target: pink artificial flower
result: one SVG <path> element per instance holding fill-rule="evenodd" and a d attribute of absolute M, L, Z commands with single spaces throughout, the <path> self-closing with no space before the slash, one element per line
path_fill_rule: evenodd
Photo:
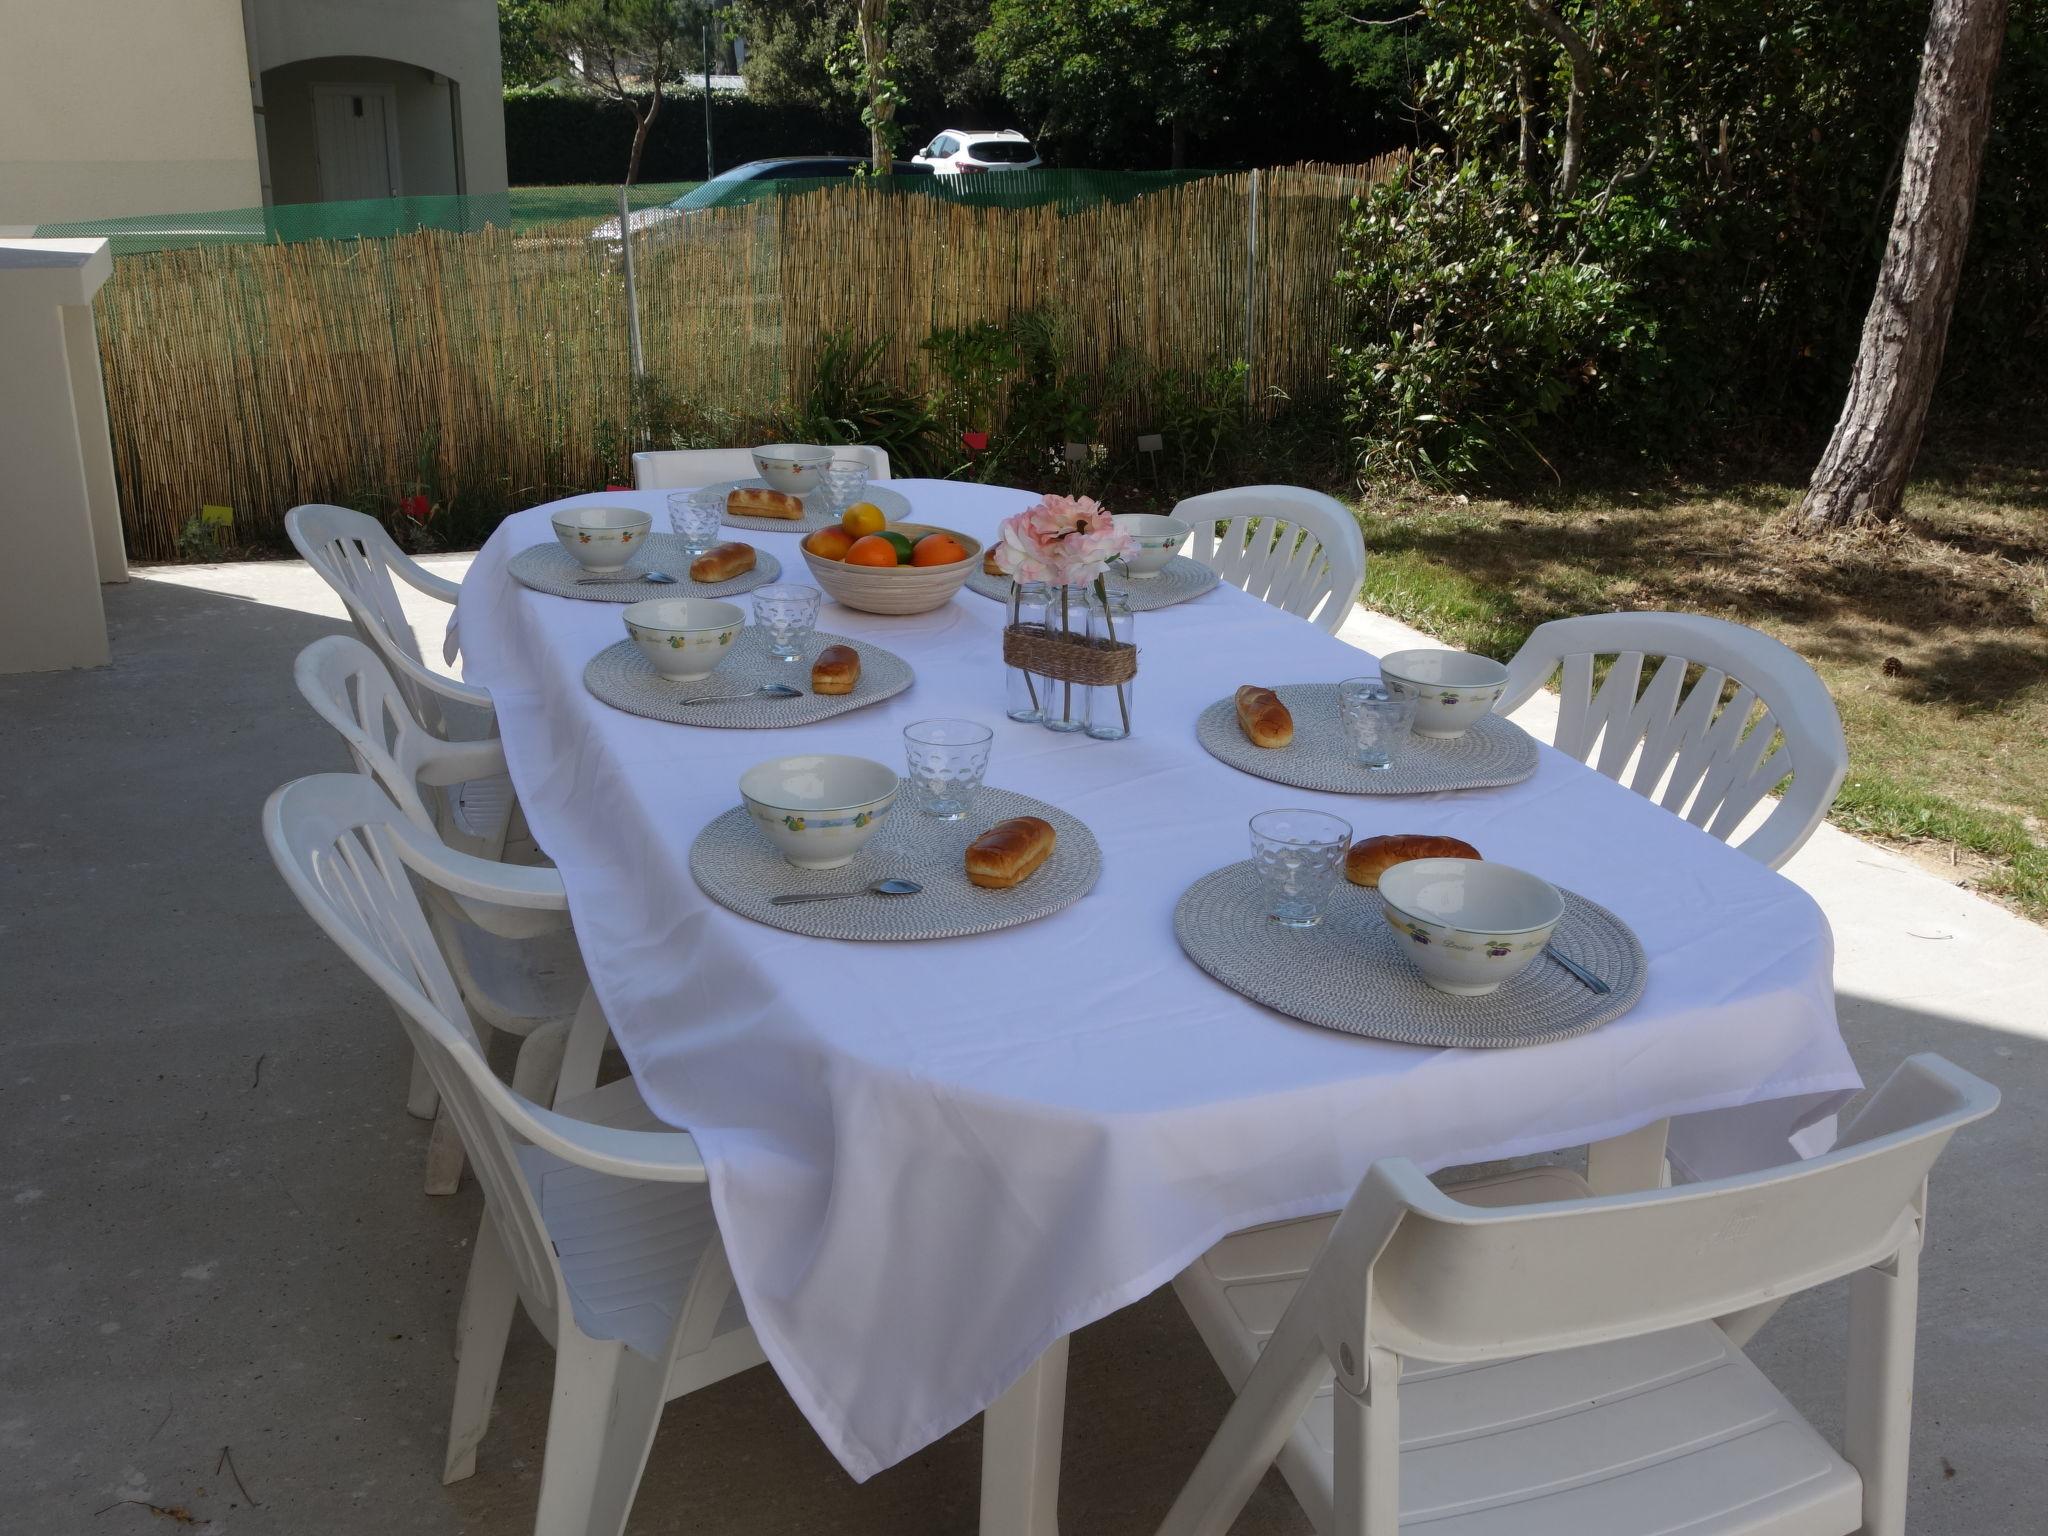
<path fill-rule="evenodd" d="M 1111 514 L 1092 499 L 1051 495 L 1003 522 L 994 558 L 998 567 L 1017 581 L 1082 587 L 1095 581 L 1113 559 L 1136 552 L 1136 540 L 1116 526 Z"/>
<path fill-rule="evenodd" d="M 969 454 L 977 454 L 986 451 L 991 436 L 987 431 L 964 430 L 961 436 L 962 446 Z"/>
<path fill-rule="evenodd" d="M 431 505 L 425 494 L 415 494 L 401 499 L 399 509 L 403 514 L 415 522 L 424 524 L 432 517 Z"/>

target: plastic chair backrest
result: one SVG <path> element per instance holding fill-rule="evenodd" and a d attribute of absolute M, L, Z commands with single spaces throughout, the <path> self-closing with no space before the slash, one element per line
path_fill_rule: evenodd
<path fill-rule="evenodd" d="M 262 814 L 266 843 L 281 874 L 314 921 L 393 1002 L 461 1136 L 530 1310 L 538 1317 L 566 1312 L 566 1292 L 538 1206 L 514 1156 L 519 1142 L 536 1144 L 580 1166 L 629 1178 L 655 1147 L 688 1176 L 701 1177 L 701 1161 L 687 1132 L 621 1132 L 567 1119 L 521 1098 L 489 1069 L 409 876 L 457 900 L 499 890 L 492 866 L 444 848 L 411 823 L 369 777 L 329 773 L 295 781 L 272 794 Z"/>
<path fill-rule="evenodd" d="M 640 490 L 691 489 L 730 480 L 759 478 L 750 449 L 704 449 L 635 452 L 632 457 L 635 485 Z M 870 479 L 880 481 L 890 479 L 890 462 L 886 450 L 869 445 L 819 445 L 831 447 L 835 455 L 863 458 L 868 463 Z"/>
<path fill-rule="evenodd" d="M 1377 1164 L 1348 1205 L 1308 1281 L 1362 1361 L 1367 1346 L 1444 1362 L 1497 1358 L 1630 1337 L 1724 1315 L 1812 1287 L 1892 1257 L 1914 1236 L 1927 1172 L 1956 1130 L 1996 1108 L 1998 1091 L 1935 1055 L 1919 1055 L 1902 1064 L 1856 1119 L 1838 1150 L 1810 1161 L 1690 1186 L 1603 1198 L 1493 1209 L 1465 1205 L 1439 1190 L 1406 1159 Z"/>
<path fill-rule="evenodd" d="M 1684 613 L 1624 612 L 1561 619 L 1538 626 L 1510 664 L 1508 686 L 1494 708 L 1503 715 L 1522 705 L 1562 667 L 1560 717 L 1553 745 L 1725 841 L 1731 841 L 1746 817 L 1789 774 L 1791 787 L 1758 828 L 1734 846 L 1774 869 L 1790 859 L 1825 818 L 1848 768 L 1846 742 L 1833 700 L 1811 666 L 1773 637 L 1723 619 Z M 1664 658 L 1645 688 L 1641 681 L 1646 656 Z M 1596 692 L 1595 662 L 1604 655 L 1614 659 Z M 1703 671 L 1689 690 L 1684 683 L 1695 665 Z"/>
<path fill-rule="evenodd" d="M 1332 497 L 1306 488 L 1281 485 L 1256 485 L 1206 493 L 1178 502 L 1172 515 L 1194 525 L 1188 553 L 1228 582 L 1282 610 L 1310 620 L 1333 635 L 1340 629 L 1363 585 L 1367 554 L 1356 514 Z"/>

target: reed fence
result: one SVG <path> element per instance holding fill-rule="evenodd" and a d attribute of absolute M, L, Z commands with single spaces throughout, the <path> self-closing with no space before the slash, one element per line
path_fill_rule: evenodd
<path fill-rule="evenodd" d="M 626 292 L 617 246 L 579 223 L 516 234 L 502 228 L 289 244 L 223 243 L 123 257 L 97 303 L 104 369 L 128 547 L 141 560 L 176 556 L 180 532 L 205 504 L 232 508 L 238 543 L 274 543 L 285 509 L 304 501 L 336 501 L 386 513 L 409 494 L 498 514 L 620 476 L 640 422 L 627 347 Z M 771 431 L 802 397 L 827 337 L 882 341 L 882 376 L 913 391 L 935 387 L 923 341 L 935 331 L 1037 311 L 1057 317 L 1067 368 L 1083 374 L 1131 359 L 1139 379 L 1244 361 L 1250 410 L 1322 389 L 1347 316 L 1333 280 L 1351 199 L 1393 168 L 1391 158 L 1363 166 L 1303 166 L 1207 178 L 1085 208 L 976 206 L 849 185 L 689 215 L 634 244 L 645 372 L 666 398 L 733 436 Z M 1147 431 L 1142 386 L 1104 430 Z"/>

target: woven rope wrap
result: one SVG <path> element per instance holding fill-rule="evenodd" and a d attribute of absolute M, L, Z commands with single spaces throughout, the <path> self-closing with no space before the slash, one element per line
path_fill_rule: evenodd
<path fill-rule="evenodd" d="M 1448 741 L 1416 736 L 1393 768 L 1370 771 L 1359 764 L 1340 718 L 1337 684 L 1282 685 L 1275 690 L 1294 718 L 1295 738 L 1289 747 L 1268 750 L 1249 743 L 1239 725 L 1234 696 L 1215 701 L 1198 716 L 1195 729 L 1199 743 L 1214 756 L 1245 773 L 1294 787 L 1322 792 L 1373 795 L 1430 793 L 1507 785 L 1529 778 L 1540 761 L 1535 741 L 1518 726 L 1498 715 L 1485 715 L 1459 737 Z"/>
<path fill-rule="evenodd" d="M 1113 568 L 1107 579 L 1110 590 L 1124 592 L 1133 612 L 1155 611 L 1203 595 L 1217 586 L 1220 578 L 1216 572 L 1187 556 L 1176 556 L 1158 575 L 1150 578 L 1134 578 L 1121 575 Z M 991 575 L 977 567 L 965 583 L 968 589 L 984 597 L 1008 603 L 1013 581 L 1007 576 Z"/>
<path fill-rule="evenodd" d="M 1036 625 L 1011 625 L 1003 631 L 1003 651 L 1005 663 L 1035 674 L 1083 686 L 1113 686 L 1129 682 L 1137 675 L 1137 649 L 1133 644 L 1052 631 Z"/>
<path fill-rule="evenodd" d="M 659 598 L 694 597 L 721 598 L 736 596 L 777 579 L 782 570 L 775 556 L 757 549 L 755 567 L 735 577 L 715 583 L 698 583 L 687 576 L 692 559 L 679 536 L 654 532 L 621 575 L 630 575 L 637 570 L 660 570 L 677 578 L 673 583 L 656 584 L 643 581 L 579 582 L 579 578 L 599 573 L 586 572 L 558 542 L 532 546 L 513 557 L 507 568 L 517 581 L 534 590 L 568 599 L 623 604 Z"/>
<path fill-rule="evenodd" d="M 811 937 L 865 941 L 908 941 L 986 933 L 1044 918 L 1076 902 L 1093 888 L 1102 866 L 1099 846 L 1087 827 L 1064 811 L 1022 794 L 986 785 L 963 821 L 949 824 L 918 813 L 904 790 L 874 835 L 849 864 L 835 870 L 803 870 L 787 864 L 741 806 L 712 820 L 691 846 L 690 869 L 698 884 L 714 901 L 756 922 Z M 1000 890 L 974 886 L 965 876 L 964 855 L 967 843 L 997 822 L 1018 815 L 1035 815 L 1054 825 L 1056 848 L 1045 864 L 1019 886 Z M 918 896 L 874 897 L 776 907 L 767 899 L 774 894 L 857 890 L 884 876 L 909 878 L 925 886 Z"/>
<path fill-rule="evenodd" d="M 1276 1011 L 1320 1027 L 1392 1042 L 1431 1047 L 1500 1048 L 1547 1043 L 1582 1034 L 1624 1015 L 1639 1001 L 1647 979 L 1647 960 L 1637 938 L 1613 912 L 1564 890 L 1565 912 L 1551 942 L 1611 985 L 1611 994 L 1596 994 L 1543 955 L 1485 997 L 1456 996 L 1430 987 L 1403 950 L 1409 942 L 1385 923 L 1378 894 L 1340 881 L 1325 906 L 1322 924 L 1304 931 L 1285 927 L 1266 917 L 1268 894 L 1252 862 L 1244 861 L 1206 875 L 1183 894 L 1173 916 L 1179 945 L 1198 966 L 1225 986 Z"/>

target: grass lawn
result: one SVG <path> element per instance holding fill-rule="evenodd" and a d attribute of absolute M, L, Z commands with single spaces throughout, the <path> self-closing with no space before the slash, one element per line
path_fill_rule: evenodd
<path fill-rule="evenodd" d="M 1839 826 L 1904 849 L 2038 919 L 2048 919 L 2048 450 L 2038 443 L 1958 450 L 1924 466 L 1908 496 L 1904 523 L 1877 534 L 1801 539 L 1787 533 L 1803 482 L 1787 475 L 1720 483 L 1672 482 L 1502 500 L 1376 496 L 1364 503 L 1369 569 L 1364 601 L 1452 644 L 1506 659 L 1538 622 L 1603 609 L 1676 609 L 1717 615 L 1768 631 L 1813 663 L 1837 700 L 1848 738 L 1852 765 L 1832 815 Z"/>

